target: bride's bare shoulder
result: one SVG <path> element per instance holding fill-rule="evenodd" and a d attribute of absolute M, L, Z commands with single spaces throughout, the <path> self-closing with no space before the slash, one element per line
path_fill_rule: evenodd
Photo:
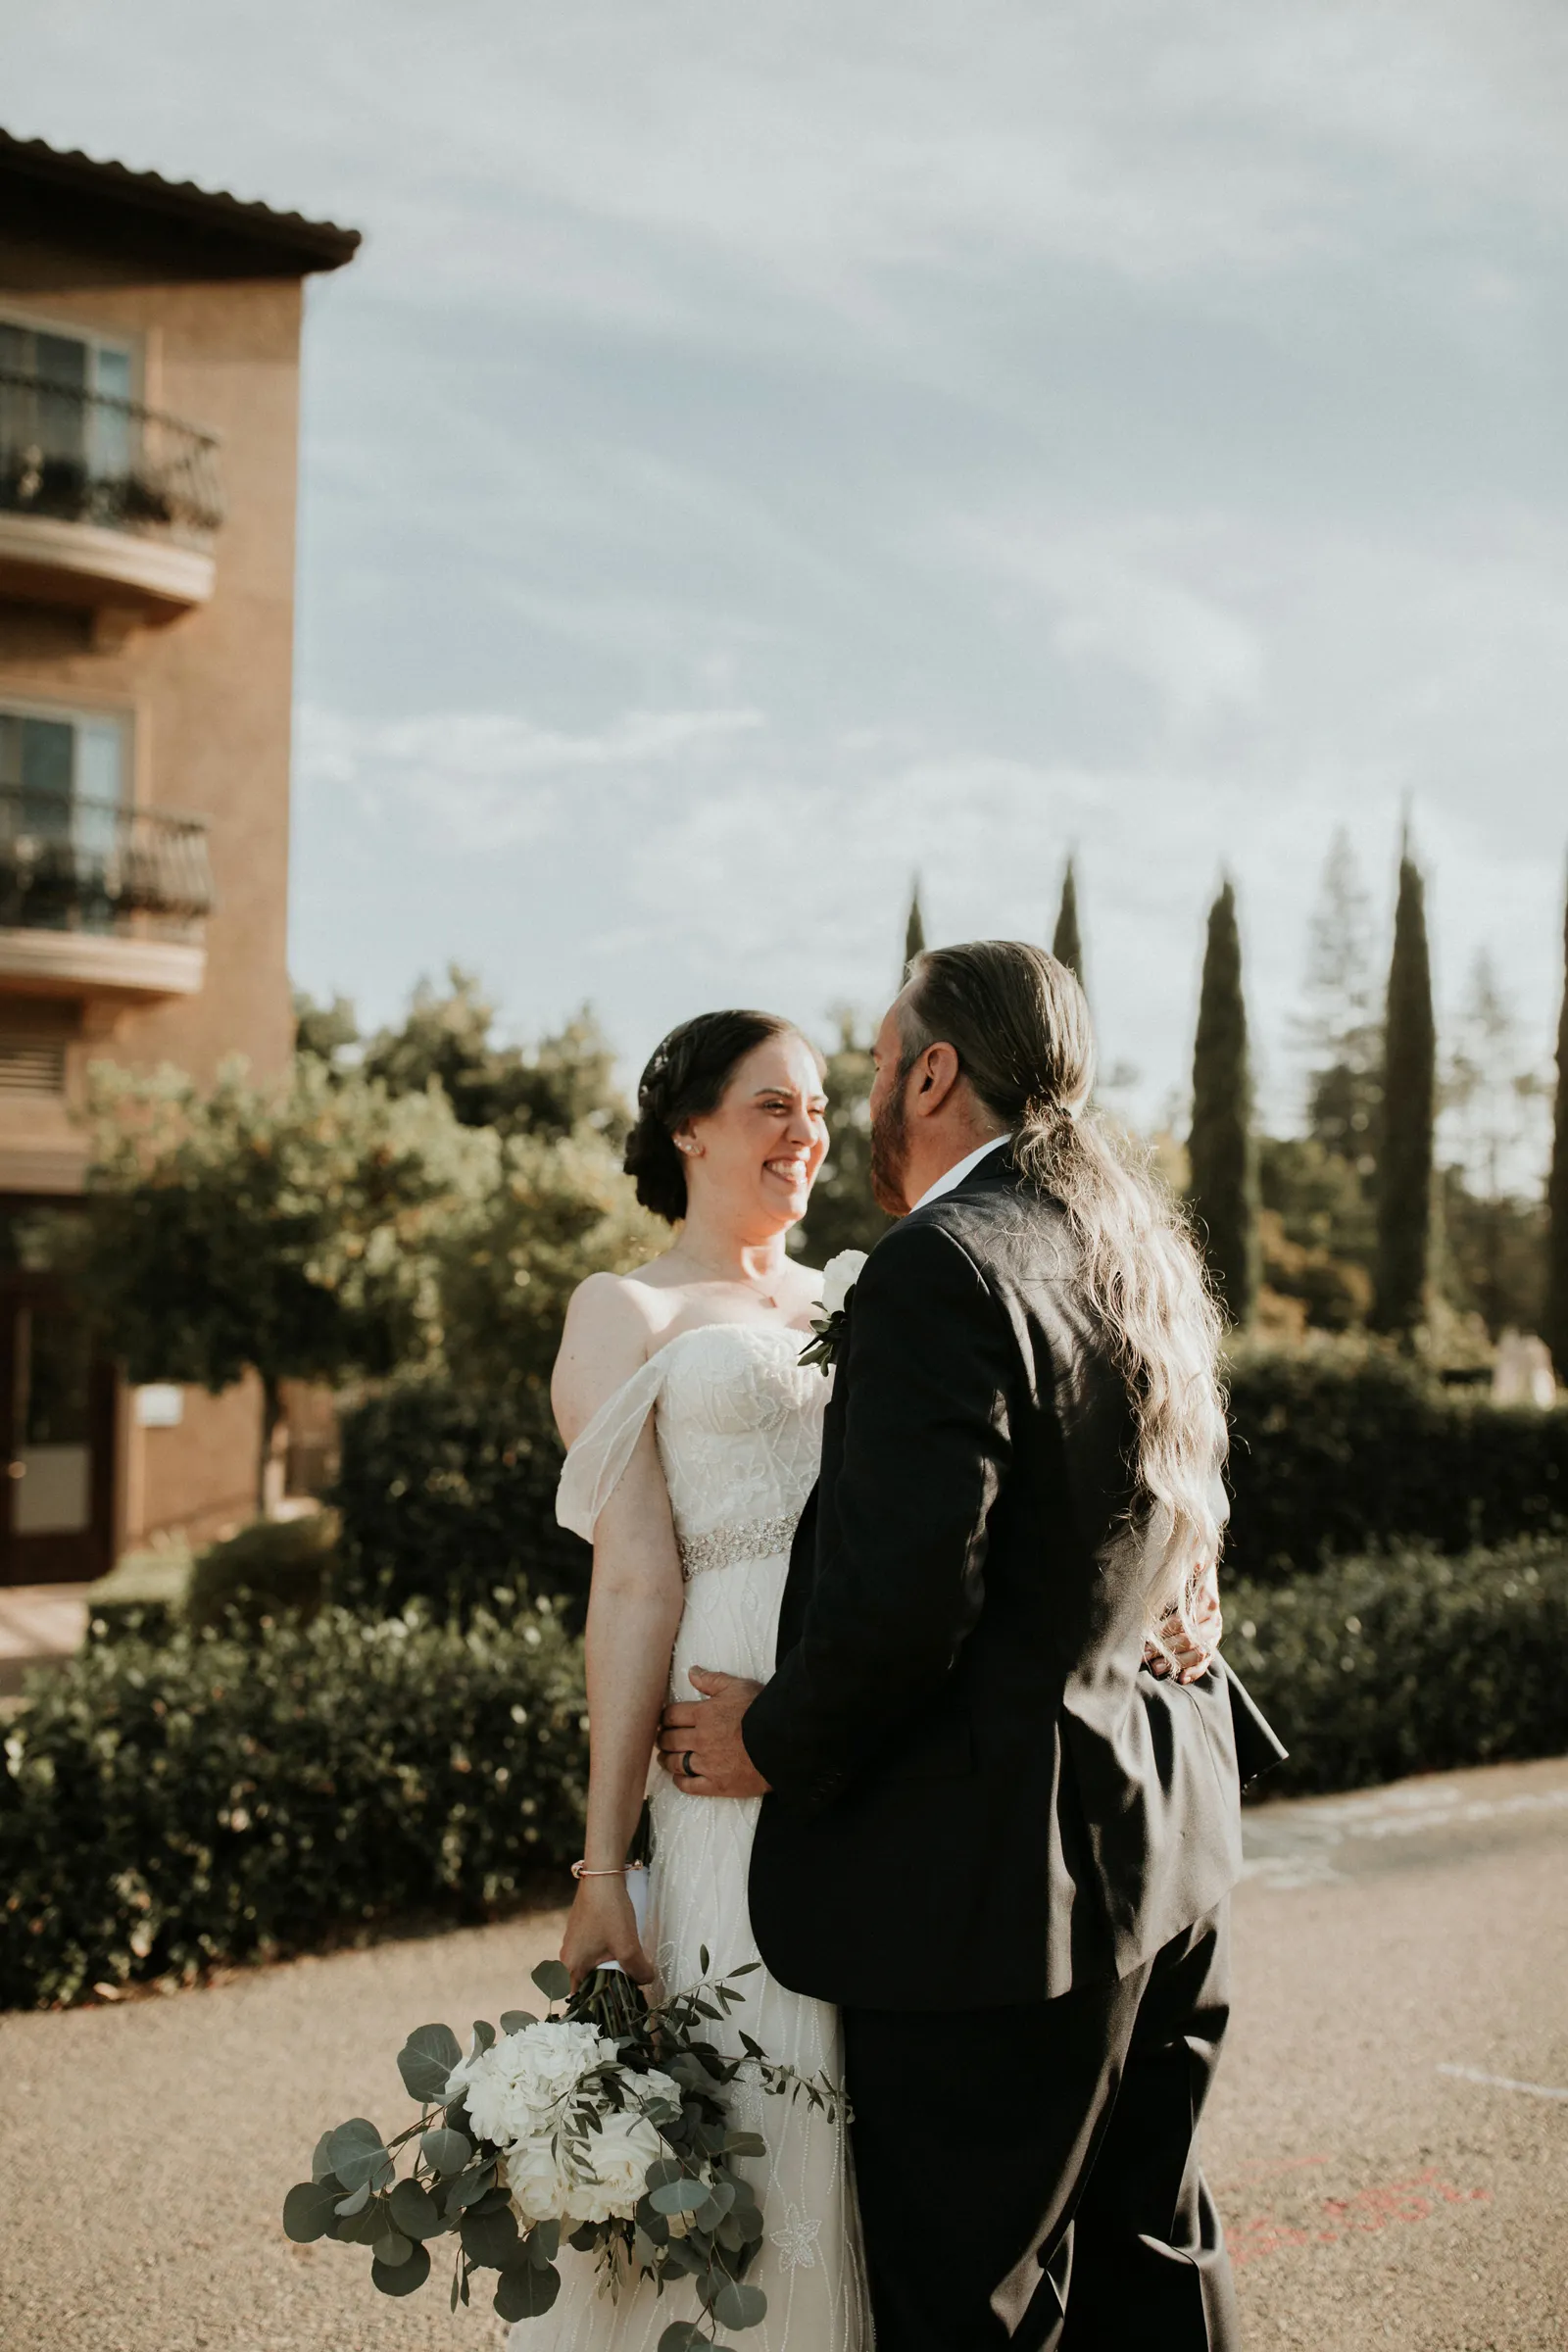
<path fill-rule="evenodd" d="M 597 1272 L 578 1286 L 569 1302 L 551 1384 L 552 1400 L 558 1424 L 568 1443 L 615 1390 L 638 1370 L 654 1348 L 662 1319 L 657 1286 L 643 1279 Z"/>

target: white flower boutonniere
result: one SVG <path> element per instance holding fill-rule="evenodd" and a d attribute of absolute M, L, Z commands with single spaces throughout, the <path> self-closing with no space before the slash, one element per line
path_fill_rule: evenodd
<path fill-rule="evenodd" d="M 801 1364 L 815 1364 L 826 1377 L 831 1371 L 842 1336 L 847 1307 L 868 1253 L 852 1249 L 835 1254 L 825 1266 L 823 1295 L 818 1315 L 812 1318 L 813 1340 L 802 1350 Z"/>

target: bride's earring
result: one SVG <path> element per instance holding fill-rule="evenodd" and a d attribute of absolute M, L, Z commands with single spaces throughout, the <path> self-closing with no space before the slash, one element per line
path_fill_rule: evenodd
<path fill-rule="evenodd" d="M 678 1136 L 673 1139 L 678 1150 L 689 1155 L 701 1155 L 702 1147 L 693 1139 Z"/>

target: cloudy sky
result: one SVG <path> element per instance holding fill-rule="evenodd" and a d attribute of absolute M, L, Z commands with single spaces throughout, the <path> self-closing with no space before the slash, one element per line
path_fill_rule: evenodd
<path fill-rule="evenodd" d="M 1049 934 L 1063 853 L 1078 852 L 1094 997 L 1108 1057 L 1137 1065 L 1132 1107 L 1152 1117 L 1186 1076 L 1203 912 L 1222 864 L 1238 877 L 1270 1102 L 1283 1114 L 1295 1081 L 1285 1040 L 1323 856 L 1343 823 L 1384 906 L 1406 799 L 1432 885 L 1440 984 L 1451 1015 L 1478 946 L 1491 945 L 1541 1059 L 1554 1024 L 1568 813 L 1568 18 L 1554 0 L 11 0 L 0 40 L 6 126 L 364 227 L 362 259 L 313 291 L 308 334 L 292 956 L 298 981 L 381 1017 L 452 956 L 477 967 L 524 1035 L 590 997 L 633 1063 L 674 1018 L 721 1000 L 775 1004 L 824 1028 L 836 1003 L 876 1010 L 893 981 L 910 875 L 920 872 L 932 935 Z"/>

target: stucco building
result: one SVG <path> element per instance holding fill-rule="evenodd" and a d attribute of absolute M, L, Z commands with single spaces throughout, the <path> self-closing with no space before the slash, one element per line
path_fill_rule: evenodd
<path fill-rule="evenodd" d="M 197 1537 L 246 1514 L 254 1486 L 259 1405 L 253 1393 L 126 1392 L 110 1365 L 95 1361 L 68 1297 L 25 1269 L 22 1212 L 81 1190 L 86 1139 L 75 1117 L 89 1059 L 175 1063 L 204 1079 L 237 1052 L 261 1074 L 283 1066 L 292 1031 L 285 955 L 299 361 L 305 278 L 350 261 L 356 233 L 0 134 L 0 1583 L 32 1584 L 91 1577 L 151 1529 L 184 1528 Z"/>

